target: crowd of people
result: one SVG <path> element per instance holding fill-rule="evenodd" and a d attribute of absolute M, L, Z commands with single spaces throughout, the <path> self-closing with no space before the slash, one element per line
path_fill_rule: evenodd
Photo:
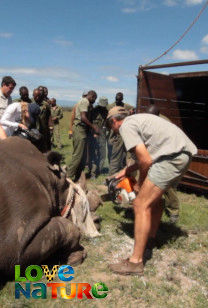
<path fill-rule="evenodd" d="M 54 98 L 48 99 L 48 90 L 45 86 L 40 86 L 33 91 L 33 98 L 29 98 L 29 92 L 27 87 L 23 86 L 19 88 L 19 98 L 12 101 L 11 95 L 16 85 L 15 80 L 10 76 L 6 76 L 2 78 L 0 93 L 0 133 L 1 139 L 11 136 L 21 136 L 21 132 L 28 132 L 25 136 L 33 142 L 41 152 L 45 153 L 50 150 L 53 142 L 55 142 L 58 147 L 61 148 L 59 129 L 59 121 L 63 116 L 62 108 L 56 104 L 56 99 Z"/>
<path fill-rule="evenodd" d="M 178 215 L 179 202 L 174 188 L 187 170 L 192 158 L 198 152 L 196 147 L 181 129 L 162 116 L 157 108 L 151 104 L 146 113 L 136 114 L 133 107 L 123 102 L 123 93 L 120 92 L 116 94 L 114 103 L 109 105 L 107 97 L 100 97 L 97 106 L 93 107 L 98 95 L 93 89 L 83 93 L 82 97 L 72 110 L 69 132 L 69 136 L 73 142 L 73 150 L 70 163 L 68 167 L 68 176 L 74 181 L 78 180 L 82 172 L 88 163 L 89 172 L 93 178 L 102 173 L 106 156 L 106 149 L 108 149 L 109 173 L 117 179 L 123 178 L 138 170 L 139 174 L 136 197 L 133 203 L 134 207 L 134 237 L 135 241 L 133 253 L 129 258 L 110 265 L 111 270 L 116 273 L 124 275 L 131 274 L 143 275 L 143 263 L 145 248 L 155 246 L 155 240 L 163 209 L 161 201 L 164 194 L 168 200 L 170 208 Z M 52 141 L 56 143 L 59 148 L 62 146 L 60 142 L 59 122 L 63 115 L 62 108 L 56 105 L 56 99 L 48 97 L 48 91 L 46 87 L 40 86 L 33 91 L 33 99 L 29 99 L 29 93 L 26 87 L 20 87 L 20 98 L 12 103 L 11 94 L 17 84 L 12 77 L 7 76 L 2 79 L 0 94 L 0 138 L 3 139 L 9 136 L 15 135 L 18 130 L 36 129 L 41 136 L 36 145 L 40 151 L 45 152 L 49 151 L 51 147 L 51 131 L 53 131 Z M 133 161 L 130 165 L 126 164 L 127 152 L 131 154 Z"/>

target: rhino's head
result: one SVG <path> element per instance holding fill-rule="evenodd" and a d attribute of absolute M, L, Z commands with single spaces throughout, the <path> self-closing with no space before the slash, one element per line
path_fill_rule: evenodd
<path fill-rule="evenodd" d="M 49 164 L 48 167 L 53 174 L 54 184 L 53 190 L 55 191 L 55 198 L 56 204 L 58 207 L 60 211 L 64 208 L 66 201 L 68 192 L 69 184 L 66 177 L 66 172 L 65 168 L 61 167 L 60 163 L 62 159 L 62 155 L 61 154 L 57 152 L 52 151 L 46 154 L 47 158 Z"/>

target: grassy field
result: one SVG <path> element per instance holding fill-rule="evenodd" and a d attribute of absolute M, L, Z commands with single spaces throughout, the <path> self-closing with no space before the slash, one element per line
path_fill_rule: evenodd
<path fill-rule="evenodd" d="M 109 289 L 107 297 L 103 299 L 64 300 L 60 298 L 53 300 L 49 292 L 48 298 L 44 300 L 27 300 L 22 297 L 18 300 L 14 300 L 14 282 L 9 282 L 0 292 L 0 307 L 122 307 L 130 307 L 187 308 L 208 308 L 208 200 L 204 197 L 178 192 L 181 205 L 179 222 L 175 225 L 169 224 L 168 219 L 164 214 L 157 238 L 159 247 L 154 248 L 152 258 L 146 262 L 144 277 L 122 276 L 111 273 L 108 267 L 108 263 L 115 262 L 118 258 L 129 257 L 133 248 L 133 214 L 130 208 L 116 206 L 111 202 L 104 202 L 97 212 L 102 218 L 101 232 L 103 236 L 93 239 L 82 238 L 82 243 L 86 248 L 88 256 L 83 264 L 75 268 L 75 277 L 74 282 L 86 282 L 92 285 L 97 282 L 104 282 Z M 61 151 L 64 155 L 65 163 L 69 165 L 72 149 L 72 141 L 68 139 L 68 130 L 70 113 L 65 111 L 64 118 L 61 123 L 62 139 L 64 147 Z M 100 176 L 96 180 L 88 182 L 95 187 L 104 182 L 105 176 Z"/>

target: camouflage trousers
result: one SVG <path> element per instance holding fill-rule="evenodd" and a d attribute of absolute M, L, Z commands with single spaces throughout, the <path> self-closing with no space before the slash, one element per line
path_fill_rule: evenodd
<path fill-rule="evenodd" d="M 60 130 L 59 124 L 54 124 L 53 131 L 51 139 L 52 144 L 56 146 L 57 144 L 58 148 L 61 148 L 62 144 L 61 145 Z"/>
<path fill-rule="evenodd" d="M 86 128 L 81 126 L 82 125 L 73 125 L 73 150 L 70 164 L 67 173 L 70 178 L 74 181 L 77 181 L 85 167 L 86 158 L 87 150 L 87 133 Z"/>
<path fill-rule="evenodd" d="M 126 157 L 127 153 L 122 139 L 120 135 L 119 134 L 115 136 L 114 137 L 114 138 L 108 141 L 108 150 L 109 168 L 109 175 L 112 175 L 116 173 L 122 169 L 126 166 Z"/>
<path fill-rule="evenodd" d="M 96 176 L 102 173 L 106 157 L 106 137 L 105 132 L 101 131 L 99 136 L 95 137 L 92 137 L 90 149 L 91 149 L 90 153 L 91 159 L 91 174 L 92 176 Z"/>

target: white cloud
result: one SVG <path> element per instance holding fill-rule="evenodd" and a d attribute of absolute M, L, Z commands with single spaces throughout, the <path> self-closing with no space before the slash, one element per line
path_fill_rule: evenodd
<path fill-rule="evenodd" d="M 117 77 L 113 76 L 107 76 L 106 79 L 107 80 L 111 82 L 118 82 L 119 80 Z"/>
<path fill-rule="evenodd" d="M 171 7 L 175 6 L 179 3 L 175 0 L 164 0 L 164 5 Z"/>
<path fill-rule="evenodd" d="M 208 45 L 208 33 L 207 35 L 203 37 L 202 42 L 204 44 Z"/>
<path fill-rule="evenodd" d="M 197 5 L 202 3 L 205 1 L 203 0 L 186 0 L 186 4 L 189 6 Z"/>
<path fill-rule="evenodd" d="M 126 14 L 131 14 L 136 12 L 138 10 L 135 8 L 123 8 L 121 11 Z"/>
<path fill-rule="evenodd" d="M 208 54 L 208 46 L 204 46 L 200 48 L 200 52 L 206 54 Z"/>
<path fill-rule="evenodd" d="M 62 78 L 75 79 L 79 78 L 79 75 L 75 72 L 69 70 L 69 69 L 54 67 L 37 68 L 17 67 L 0 67 L 0 74 L 22 75 L 36 76 L 54 78 Z"/>
<path fill-rule="evenodd" d="M 57 44 L 65 47 L 69 46 L 73 46 L 73 42 L 68 40 L 60 39 L 55 39 L 53 42 Z"/>
<path fill-rule="evenodd" d="M 177 60 L 197 60 L 198 58 L 197 53 L 196 55 L 195 51 L 189 50 L 183 50 L 177 49 L 172 53 L 172 57 L 170 58 Z"/>
<path fill-rule="evenodd" d="M 0 38 L 9 38 L 13 36 L 13 33 L 3 32 L 0 33 Z"/>

